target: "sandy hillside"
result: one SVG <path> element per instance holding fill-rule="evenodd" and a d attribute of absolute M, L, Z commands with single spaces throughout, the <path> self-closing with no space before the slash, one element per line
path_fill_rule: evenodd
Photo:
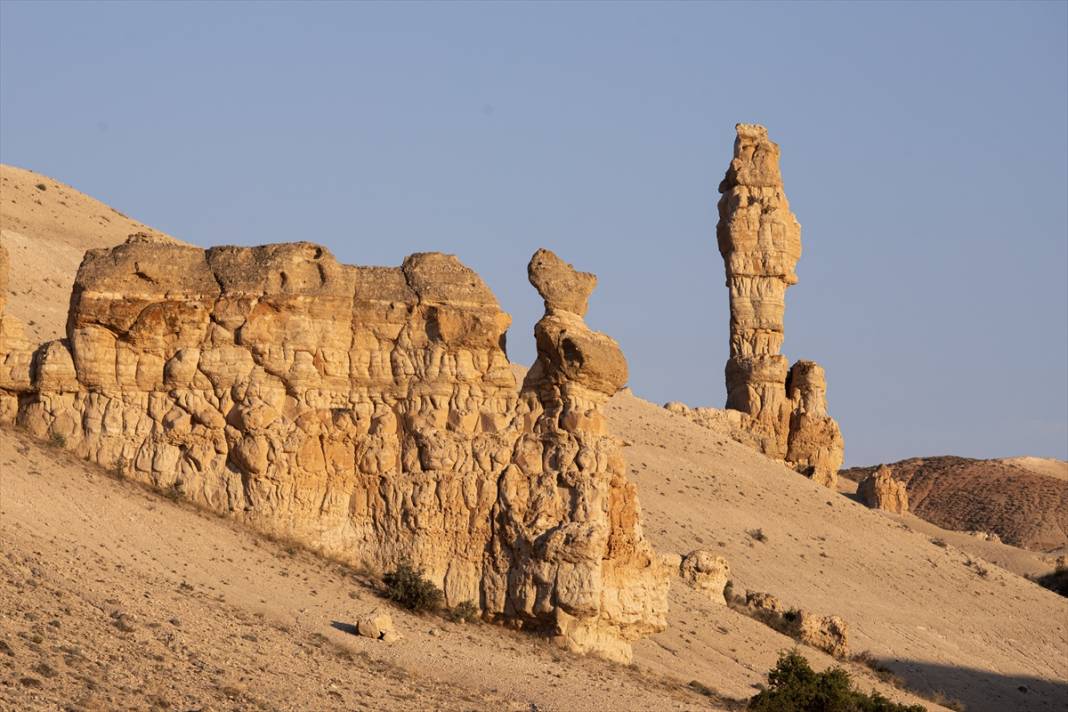
<path fill-rule="evenodd" d="M 61 452 L 42 446 L 16 431 L 0 430 L 0 530 L 5 558 L 0 560 L 0 647 L 14 655 L 0 658 L 0 695 L 28 709 L 54 709 L 59 700 L 84 700 L 86 709 L 122 707 L 151 696 L 172 706 L 211 709 L 494 709 L 587 710 L 714 709 L 749 696 L 789 640 L 732 610 L 706 602 L 682 585 L 672 586 L 670 629 L 635 646 L 635 666 L 625 667 L 559 652 L 539 639 L 495 627 L 456 624 L 391 611 L 404 640 L 392 646 L 355 637 L 330 625 L 382 604 L 364 580 L 328 562 L 256 538 L 225 519 L 199 513 L 135 485 L 119 482 Z M 773 592 L 788 604 L 840 615 L 850 624 L 852 649 L 870 651 L 913 686 L 962 700 L 970 710 L 1060 710 L 1068 700 L 1065 600 L 1027 581 L 955 549 L 932 544 L 927 535 L 824 489 L 731 441 L 625 393 L 610 402 L 611 427 L 631 444 L 626 450 L 646 513 L 647 530 L 660 550 L 681 552 L 703 545 L 722 552 L 733 563 L 735 586 Z M 861 686 L 906 699 L 853 665 Z M 688 689 L 694 679 L 723 695 L 719 704 Z M 834 662 L 814 649 L 804 652 L 819 667 Z M 760 527 L 768 541 L 755 542 L 746 531 Z"/>
<path fill-rule="evenodd" d="M 1000 462 L 1021 467 L 1035 473 L 1063 480 L 1068 481 L 1068 462 L 1055 459 L 1024 456 L 1024 457 L 1007 458 L 1000 460 Z"/>
<path fill-rule="evenodd" d="M 910 510 L 918 516 L 946 529 L 962 531 L 979 531 L 997 534 L 1005 543 L 1039 552 L 1054 552 L 1068 549 L 1068 478 L 1057 476 L 1059 461 L 1036 458 L 1018 458 L 1010 460 L 985 460 L 942 456 L 903 460 L 889 465 L 895 479 L 905 483 L 908 490 Z M 844 469 L 841 476 L 858 482 L 875 470 L 875 467 Z"/>
<path fill-rule="evenodd" d="M 626 451 L 646 515 L 646 530 L 658 549 L 683 552 L 702 545 L 722 552 L 732 564 L 736 588 L 770 591 L 788 604 L 843 617 L 850 624 L 852 648 L 870 651 L 916 688 L 941 691 L 964 702 L 970 710 L 1059 709 L 1068 703 L 1068 601 L 1028 581 L 952 546 L 938 547 L 927 534 L 823 488 L 736 443 L 661 408 L 626 394 L 612 400 L 608 411 L 612 430 L 633 444 Z M 638 647 L 643 658 L 681 671 L 719 654 L 720 688 L 735 695 L 742 688 L 726 684 L 747 665 L 763 670 L 773 651 L 738 653 L 706 627 L 697 654 L 672 656 L 657 644 L 679 647 L 687 636 L 685 606 L 674 605 L 672 628 Z M 756 542 L 746 532 L 761 528 L 768 541 Z M 685 590 L 676 586 L 672 595 L 677 603 Z"/>
<path fill-rule="evenodd" d="M 158 235 L 163 234 L 64 184 L 37 173 L 0 163 L 0 241 L 9 251 L 12 263 L 8 310 L 26 324 L 27 336 L 37 342 L 62 337 L 73 280 L 85 250 L 121 243 L 132 233 L 147 232 Z"/>
<path fill-rule="evenodd" d="M 393 646 L 360 638 L 334 627 L 381 603 L 364 579 L 321 559 L 255 537 L 231 523 L 122 482 L 9 429 L 0 432 L 0 709 L 145 709 L 378 709 L 650 710 L 725 709 L 750 696 L 789 639 L 726 607 L 713 605 L 677 582 L 672 587 L 670 629 L 635 646 L 635 665 L 625 667 L 559 652 L 538 638 L 490 626 L 457 624 L 390 611 L 404 639 Z M 1068 601 L 1014 574 L 1037 562 L 1005 558 L 1004 569 L 981 560 L 977 541 L 962 534 L 953 538 L 919 519 L 889 517 L 821 487 L 719 434 L 623 392 L 607 408 L 611 428 L 622 440 L 645 514 L 646 530 L 658 550 L 682 553 L 701 546 L 724 554 L 733 566 L 735 589 L 770 591 L 787 604 L 843 617 L 850 627 L 853 651 L 869 651 L 915 688 L 959 699 L 971 710 L 1063 710 L 1068 704 Z M 78 259 L 34 262 L 38 277 L 69 287 Z M 37 327 L 50 336 L 62 330 L 67 294 L 57 304 L 41 305 Z M 911 699 L 874 679 L 866 669 L 850 665 L 861 687 Z M 75 249 L 60 233 L 52 233 L 47 249 Z M 807 647 L 804 652 L 819 668 L 833 663 L 829 657 Z M 121 241 L 129 228 L 104 238 L 88 231 L 79 240 Z M 14 284 L 24 257 L 36 254 L 12 249 Z M 695 693 L 690 680 L 718 691 L 714 699 Z M 28 309 L 31 297 L 24 290 L 11 300 Z M 759 543 L 748 533 L 759 528 L 767 539 Z M 6 211 L 4 244 L 11 245 Z"/>

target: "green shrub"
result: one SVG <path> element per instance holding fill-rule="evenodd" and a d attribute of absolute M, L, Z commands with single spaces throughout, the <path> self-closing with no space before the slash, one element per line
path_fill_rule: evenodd
<path fill-rule="evenodd" d="M 781 653 L 777 665 L 768 672 L 768 689 L 763 690 L 749 700 L 748 709 L 758 712 L 927 712 L 921 705 L 902 705 L 891 701 L 877 692 L 866 694 L 854 689 L 849 673 L 837 666 L 821 672 L 815 672 L 804 657 L 796 650 Z"/>
<path fill-rule="evenodd" d="M 443 594 L 433 583 L 424 578 L 424 572 L 411 566 L 409 562 L 401 562 L 395 571 L 387 572 L 383 577 L 386 598 L 412 611 L 416 612 L 436 610 L 442 606 Z"/>
<path fill-rule="evenodd" d="M 447 611 L 446 618 L 453 622 L 476 622 L 479 618 L 479 609 L 474 602 L 469 600 L 462 602 Z"/>

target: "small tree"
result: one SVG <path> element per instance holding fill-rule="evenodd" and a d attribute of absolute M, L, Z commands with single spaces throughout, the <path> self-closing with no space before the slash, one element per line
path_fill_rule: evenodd
<path fill-rule="evenodd" d="M 895 703 L 876 692 L 869 695 L 854 689 L 848 672 L 837 666 L 822 672 L 815 672 L 797 649 L 780 654 L 777 664 L 767 675 L 769 687 L 750 699 L 748 709 L 758 712 L 926 712 L 925 708 L 919 705 L 909 706 Z"/>
<path fill-rule="evenodd" d="M 395 571 L 387 572 L 383 578 L 385 585 L 385 594 L 387 598 L 412 611 L 418 612 L 436 610 L 442 605 L 443 597 L 442 591 L 424 577 L 424 572 L 420 569 L 414 568 L 409 562 L 405 561 L 400 563 Z"/>

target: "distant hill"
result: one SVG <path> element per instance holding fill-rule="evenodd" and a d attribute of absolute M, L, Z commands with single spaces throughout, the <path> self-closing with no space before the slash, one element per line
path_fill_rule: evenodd
<path fill-rule="evenodd" d="M 889 465 L 894 478 L 905 483 L 908 490 L 910 510 L 918 516 L 946 529 L 995 533 L 1006 543 L 1035 551 L 1053 552 L 1068 547 L 1068 462 L 1031 457 L 1007 459 L 983 460 L 949 456 L 905 459 Z M 853 468 L 842 471 L 840 475 L 858 482 L 874 472 L 875 466 Z"/>

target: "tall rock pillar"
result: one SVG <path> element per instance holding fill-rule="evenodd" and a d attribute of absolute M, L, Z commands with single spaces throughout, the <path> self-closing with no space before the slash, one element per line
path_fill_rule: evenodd
<path fill-rule="evenodd" d="M 800 225 L 792 212 L 784 191 L 779 164 L 780 151 L 763 126 L 738 123 L 733 159 L 719 188 L 717 243 L 724 262 L 730 298 L 730 357 L 726 365 L 727 407 L 750 415 L 748 426 L 757 437 L 762 451 L 770 457 L 783 460 L 822 483 L 832 485 L 841 462 L 842 444 L 838 425 L 826 415 L 822 369 L 812 362 L 798 362 L 792 379 L 788 360 L 780 352 L 784 339 L 785 289 L 798 282 L 795 268 L 801 253 Z M 803 437 L 791 438 L 792 431 L 801 428 Z M 787 381 L 793 382 L 788 394 Z"/>

